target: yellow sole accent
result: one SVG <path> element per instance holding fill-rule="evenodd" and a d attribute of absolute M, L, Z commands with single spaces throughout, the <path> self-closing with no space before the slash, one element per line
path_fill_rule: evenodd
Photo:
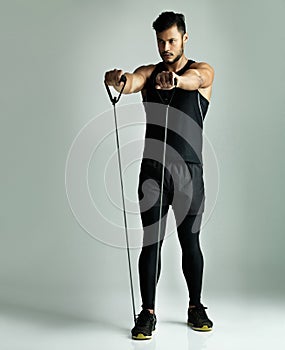
<path fill-rule="evenodd" d="M 140 340 L 148 340 L 152 338 L 152 336 L 145 336 L 144 334 L 140 333 L 138 335 L 134 336 L 132 336 L 133 339 Z"/>
<path fill-rule="evenodd" d="M 209 326 L 205 325 L 202 327 L 194 327 L 192 323 L 188 323 L 188 324 L 193 330 L 202 331 L 211 331 L 212 329 L 212 327 L 207 327 Z"/>

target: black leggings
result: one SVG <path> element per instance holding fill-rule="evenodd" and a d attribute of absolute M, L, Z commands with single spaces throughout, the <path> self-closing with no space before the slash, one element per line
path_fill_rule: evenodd
<path fill-rule="evenodd" d="M 142 198 L 150 196 L 154 193 L 154 189 L 158 190 L 154 183 L 149 183 L 152 187 L 142 187 L 143 182 L 148 179 L 158 180 L 161 175 L 157 166 L 155 171 L 153 164 L 148 164 L 143 167 L 140 174 L 140 180 L 138 192 L 140 200 L 141 216 L 144 232 L 144 236 L 143 245 L 139 259 L 139 272 L 142 303 L 142 308 L 154 309 L 155 301 L 155 291 L 156 285 L 159 279 L 161 268 L 161 251 L 166 229 L 167 216 L 170 204 L 172 204 L 177 226 L 177 231 L 180 244 L 182 251 L 182 267 L 189 293 L 189 303 L 196 305 L 200 303 L 204 262 L 199 240 L 202 217 L 203 205 L 200 212 L 193 214 L 191 211 L 192 206 L 187 214 L 183 216 L 182 220 L 177 206 L 173 206 L 173 191 L 169 191 L 173 186 L 173 170 L 171 175 L 166 173 L 162 211 L 161 230 L 161 235 L 159 243 L 157 241 L 157 235 L 159 223 L 159 206 L 157 200 L 154 205 L 147 208 L 143 207 Z M 157 277 L 156 284 L 155 280 L 158 244 L 159 244 L 159 251 Z M 194 202 L 198 200 L 197 195 L 193 197 L 193 203 L 197 206 Z M 175 167 L 180 170 L 182 166 L 176 164 Z M 187 165 L 194 177 L 191 166 Z M 155 178 L 154 174 L 160 175 Z M 179 203 L 181 206 L 181 196 Z"/>

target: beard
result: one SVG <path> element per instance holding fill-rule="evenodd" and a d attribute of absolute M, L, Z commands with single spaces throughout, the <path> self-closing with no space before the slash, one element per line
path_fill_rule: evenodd
<path fill-rule="evenodd" d="M 177 62 L 182 56 L 184 52 L 184 47 L 182 46 L 179 53 L 172 59 L 172 58 L 165 59 L 165 58 L 162 53 L 161 57 L 163 59 L 164 63 L 171 65 Z M 171 61 L 167 60 L 170 59 L 171 59 Z"/>

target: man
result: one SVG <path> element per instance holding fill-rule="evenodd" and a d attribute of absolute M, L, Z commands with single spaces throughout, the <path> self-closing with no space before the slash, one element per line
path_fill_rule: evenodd
<path fill-rule="evenodd" d="M 162 12 L 153 23 L 153 28 L 156 32 L 157 43 L 162 62 L 139 67 L 132 73 L 125 73 L 121 70 L 115 69 L 105 73 L 105 82 L 119 92 L 123 86 L 120 80 L 123 74 L 127 78 L 124 93 L 128 94 L 141 92 L 145 106 L 147 121 L 144 154 L 141 164 L 138 193 L 140 201 L 141 217 L 144 230 L 144 242 L 139 259 L 140 286 L 142 301 L 142 309 L 131 332 L 134 339 L 150 339 L 156 325 L 156 316 L 154 310 L 156 285 L 160 274 L 160 252 L 165 232 L 166 220 L 169 205 L 172 205 L 176 220 L 178 236 L 182 251 L 182 267 L 189 292 L 188 323 L 194 330 L 207 331 L 212 329 L 213 323 L 208 317 L 205 311 L 206 307 L 201 302 L 202 276 L 204 263 L 199 241 L 199 236 L 205 197 L 204 192 L 202 153 L 202 135 L 203 123 L 208 107 L 211 95 L 214 75 L 214 70 L 209 64 L 202 62 L 196 62 L 187 58 L 184 53 L 184 47 L 188 39 L 184 15 L 172 12 Z M 159 199 L 161 192 L 151 179 L 160 184 L 162 177 L 164 181 L 161 187 L 163 194 Z M 162 128 L 167 114 L 170 121 L 170 127 Z M 158 227 L 160 227 L 161 236 L 157 236 Z M 163 138 L 166 129 L 167 137 Z M 154 205 L 148 207 L 149 202 Z M 164 178 L 161 175 L 164 170 Z"/>

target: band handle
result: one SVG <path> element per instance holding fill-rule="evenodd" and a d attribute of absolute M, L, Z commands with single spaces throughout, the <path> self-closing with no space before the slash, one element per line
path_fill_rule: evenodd
<path fill-rule="evenodd" d="M 125 75 L 122 75 L 119 81 L 119 83 L 123 82 L 124 83 L 120 91 L 118 96 L 112 96 L 112 94 L 108 85 L 104 81 L 106 89 L 110 99 L 111 102 L 114 106 L 119 101 L 124 89 L 126 85 L 127 79 Z"/>

